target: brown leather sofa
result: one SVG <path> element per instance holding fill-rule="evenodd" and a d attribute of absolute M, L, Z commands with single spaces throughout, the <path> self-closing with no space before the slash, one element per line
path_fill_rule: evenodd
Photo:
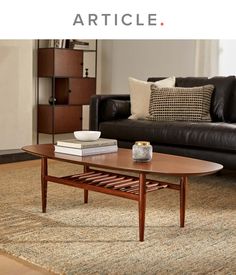
<path fill-rule="evenodd" d="M 225 168 L 232 169 L 236 169 L 236 80 L 233 75 L 228 77 L 215 77 L 211 78 L 195 77 L 176 78 L 176 87 L 194 87 L 209 84 L 213 84 L 215 88 L 213 94 L 211 102 L 211 112 L 212 122 L 186 122 L 174 121 L 168 122 L 160 121 L 138 120 L 132 120 L 128 119 L 130 112 L 130 97 L 128 94 L 113 95 L 96 95 L 91 98 L 90 109 L 90 130 L 100 130 L 102 133 L 101 137 L 117 139 L 119 147 L 127 148 L 131 148 L 135 141 L 140 140 L 149 140 L 153 146 L 154 151 L 191 157 L 217 162 L 223 164 Z M 164 78 L 152 77 L 148 81 L 157 81 Z"/>

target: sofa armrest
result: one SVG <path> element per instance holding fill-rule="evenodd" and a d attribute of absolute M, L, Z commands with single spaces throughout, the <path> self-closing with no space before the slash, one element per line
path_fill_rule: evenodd
<path fill-rule="evenodd" d="M 130 114 L 130 95 L 128 94 L 116 94 L 112 95 L 96 95 L 91 97 L 90 102 L 90 106 L 89 125 L 89 129 L 94 131 L 99 130 L 99 123 L 103 121 L 110 120 L 111 120 L 113 116 L 115 119 L 118 119 L 120 109 L 122 113 L 122 119 L 125 115 L 127 118 Z M 117 109 L 115 112 L 113 108 L 113 115 L 112 113 L 110 118 L 108 115 L 108 113 L 111 108 L 111 101 L 113 105 L 116 100 L 118 104 L 116 104 Z M 121 103 L 122 100 L 124 104 L 119 104 Z"/>

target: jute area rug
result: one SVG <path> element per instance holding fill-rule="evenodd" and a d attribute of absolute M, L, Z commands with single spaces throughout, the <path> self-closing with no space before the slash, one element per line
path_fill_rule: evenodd
<path fill-rule="evenodd" d="M 179 202 L 178 193 L 173 190 L 160 190 L 147 195 L 145 242 L 138 242 L 138 215 L 136 202 L 93 192 L 89 192 L 89 201 L 87 205 L 83 204 L 83 191 L 78 189 L 49 182 L 47 214 L 41 214 L 40 175 L 40 163 L 38 159 L 12 169 L 5 169 L 0 165 L 0 200 L 1 204 L 0 221 L 0 249 L 19 258 L 58 274 L 236 274 L 236 250 L 235 233 L 236 225 L 235 221 L 236 207 L 236 176 L 232 173 L 190 178 L 185 228 L 179 228 Z M 50 163 L 50 172 L 60 176 L 80 171 L 80 166 L 62 163 L 56 161 Z"/>

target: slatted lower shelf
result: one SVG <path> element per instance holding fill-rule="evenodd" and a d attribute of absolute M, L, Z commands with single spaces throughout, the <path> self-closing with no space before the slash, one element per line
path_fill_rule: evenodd
<path fill-rule="evenodd" d="M 89 172 L 72 175 L 63 177 L 62 179 L 67 180 L 74 183 L 85 184 L 91 185 L 107 189 L 120 191 L 132 194 L 138 195 L 139 193 L 139 179 L 136 177 L 134 177 L 122 175 L 106 172 L 100 171 L 89 171 Z M 168 187 L 168 184 L 166 183 L 155 181 L 149 180 L 147 181 L 146 182 L 146 192 L 149 192 L 154 191 Z"/>

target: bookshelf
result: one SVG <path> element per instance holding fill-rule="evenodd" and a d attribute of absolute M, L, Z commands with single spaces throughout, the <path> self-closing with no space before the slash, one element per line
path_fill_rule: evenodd
<path fill-rule="evenodd" d="M 45 47 L 40 47 L 38 42 L 37 57 L 38 57 L 37 70 L 37 143 L 40 143 L 40 134 L 46 134 L 51 136 L 52 143 L 55 143 L 55 135 L 74 132 L 82 129 L 82 122 L 83 116 L 82 111 L 83 105 L 89 105 L 90 97 L 96 93 L 96 78 L 97 56 L 97 41 L 94 40 L 93 47 L 86 49 L 80 49 Z M 92 65 L 87 64 L 92 61 Z"/>

